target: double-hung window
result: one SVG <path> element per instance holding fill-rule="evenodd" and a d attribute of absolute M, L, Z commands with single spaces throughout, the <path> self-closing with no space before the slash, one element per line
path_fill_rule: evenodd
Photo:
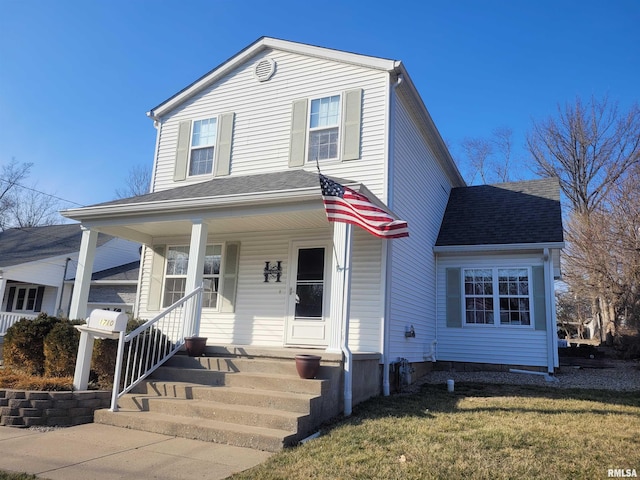
<path fill-rule="evenodd" d="M 180 299 L 185 295 L 187 271 L 189 258 L 189 246 L 170 246 L 167 250 L 167 255 L 164 292 L 163 306 L 168 307 Z M 218 295 L 220 284 L 220 271 L 222 255 L 222 245 L 218 244 L 214 245 L 207 245 L 205 255 L 203 274 L 203 290 L 202 304 L 203 308 L 217 308 L 218 304 Z"/>
<path fill-rule="evenodd" d="M 37 292 L 37 287 L 33 286 L 34 287 L 22 287 L 18 288 L 15 300 L 15 305 L 13 310 L 18 311 L 29 312 L 33 312 L 35 308 Z"/>
<path fill-rule="evenodd" d="M 527 268 L 514 268 L 510 269 L 498 269 L 498 289 L 500 309 L 500 325 L 531 325 L 531 319 L 529 275 Z"/>
<path fill-rule="evenodd" d="M 194 176 L 198 175 L 211 174 L 213 170 L 214 154 L 217 132 L 217 118 L 211 118 L 194 121 L 191 136 L 191 144 L 189 168 L 189 175 Z"/>
<path fill-rule="evenodd" d="M 467 324 L 494 324 L 494 318 L 493 277 L 491 269 L 466 269 L 464 276 L 465 308 L 465 320 Z"/>
<path fill-rule="evenodd" d="M 464 320 L 467 325 L 495 325 L 497 320 L 502 325 L 520 325 L 527 326 L 531 325 L 531 299 L 530 276 L 529 268 L 472 268 L 464 270 Z"/>
<path fill-rule="evenodd" d="M 340 95 L 336 95 L 311 100 L 310 104 L 309 127 L 309 140 L 308 161 L 313 162 L 320 160 L 324 160 L 337 159 L 339 150 L 340 101 L 341 99 Z"/>

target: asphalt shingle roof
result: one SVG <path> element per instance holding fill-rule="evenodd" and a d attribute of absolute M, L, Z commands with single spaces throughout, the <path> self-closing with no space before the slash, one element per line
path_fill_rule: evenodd
<path fill-rule="evenodd" d="M 10 266 L 73 253 L 79 251 L 82 236 L 80 224 L 64 224 L 47 226 L 8 229 L 0 232 L 0 266 Z M 98 234 L 98 245 L 102 245 L 114 237 L 104 234 Z"/>
<path fill-rule="evenodd" d="M 290 171 L 251 175 L 222 177 L 199 183 L 182 186 L 151 193 L 98 204 L 102 206 L 113 205 L 123 205 L 148 202 L 154 202 L 231 195 L 236 195 L 314 187 L 319 187 L 318 173 L 301 170 L 292 170 Z M 334 179 L 342 183 L 353 183 L 348 180 Z"/>
<path fill-rule="evenodd" d="M 436 243 L 437 246 L 494 245 L 563 242 L 563 234 L 559 181 L 555 177 L 537 180 L 489 185 L 462 187 L 452 189 Z"/>

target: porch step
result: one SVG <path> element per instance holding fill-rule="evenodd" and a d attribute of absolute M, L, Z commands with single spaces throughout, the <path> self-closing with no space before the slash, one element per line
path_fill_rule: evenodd
<path fill-rule="evenodd" d="M 178 416 L 151 411 L 142 412 L 138 411 L 125 411 L 111 412 L 107 410 L 97 410 L 95 414 L 95 422 L 100 423 L 180 437 L 227 444 L 274 452 L 280 451 L 283 447 L 293 445 L 296 440 L 296 432 L 277 429 L 231 423 L 198 417 Z"/>
<path fill-rule="evenodd" d="M 166 381 L 187 382 L 205 385 L 221 385 L 269 390 L 281 390 L 285 382 L 287 391 L 295 393 L 321 394 L 329 385 L 329 380 L 306 380 L 290 374 L 283 374 L 237 371 L 227 372 L 204 369 L 183 368 L 170 366 L 163 366 L 151 375 L 152 379 L 158 378 Z M 271 362 L 275 363 L 285 363 L 283 362 Z"/>
<path fill-rule="evenodd" d="M 153 381 L 143 382 L 135 388 L 133 394 L 123 396 L 119 402 L 119 406 L 125 398 L 138 402 L 138 408 L 143 408 L 144 398 L 155 398 L 160 397 L 199 400 L 237 405 L 279 409 L 302 414 L 309 413 L 311 408 L 319 401 L 317 396 L 300 393 L 239 387 L 221 386 L 216 387 L 177 382 Z M 134 406 L 127 403 L 127 407 Z"/>
<path fill-rule="evenodd" d="M 269 350 L 248 352 L 243 349 L 212 351 L 208 348 L 206 357 L 195 358 L 177 354 L 129 393 L 119 398 L 119 412 L 102 410 L 95 413 L 95 422 L 208 441 L 212 441 L 273 451 L 277 451 L 309 435 L 324 421 L 335 414 L 341 371 L 339 359 L 331 358 L 322 366 L 317 379 L 300 379 L 295 368 L 294 352 L 287 350 Z"/>
<path fill-rule="evenodd" d="M 238 424 L 270 428 L 295 432 L 300 431 L 306 432 L 309 427 L 310 416 L 290 411 L 239 404 L 227 404 L 219 402 L 199 400 L 189 400 L 170 398 L 126 395 L 119 400 L 119 407 L 125 410 L 139 410 L 156 412 L 174 416 L 189 417 L 198 417 Z"/>

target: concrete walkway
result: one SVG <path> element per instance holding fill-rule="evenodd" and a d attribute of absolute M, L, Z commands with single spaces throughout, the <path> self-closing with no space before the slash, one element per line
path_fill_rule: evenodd
<path fill-rule="evenodd" d="M 147 479 L 167 480 L 180 479 L 222 479 L 261 463 L 273 454 L 251 449 L 186 439 L 98 424 L 87 424 L 78 426 L 45 431 L 0 426 L 0 470 L 34 474 L 41 478 L 66 480 Z"/>

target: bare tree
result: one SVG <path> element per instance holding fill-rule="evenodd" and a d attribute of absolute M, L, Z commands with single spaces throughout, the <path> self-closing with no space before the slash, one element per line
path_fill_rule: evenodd
<path fill-rule="evenodd" d="M 609 101 L 607 97 L 600 100 L 593 98 L 585 105 L 579 97 L 574 104 L 559 105 L 557 116 L 534 124 L 533 129 L 527 137 L 527 146 L 536 164 L 536 173 L 543 177 L 559 177 L 561 188 L 568 199 L 573 209 L 581 213 L 588 213 L 593 211 L 607 195 L 610 190 L 631 165 L 640 161 L 640 107 L 636 104 L 632 105 L 628 112 L 620 114 L 617 103 Z"/>
<path fill-rule="evenodd" d="M 127 178 L 123 187 L 115 189 L 116 198 L 124 198 L 141 195 L 149 193 L 151 180 L 151 169 L 146 166 L 138 165 L 130 168 Z"/>
<path fill-rule="evenodd" d="M 461 143 L 461 145 L 465 160 L 472 172 L 469 183 L 473 184 L 477 174 L 482 184 L 502 182 L 510 181 L 513 177 L 511 170 L 513 143 L 513 131 L 508 127 L 500 127 L 493 130 L 490 138 L 465 138 Z"/>
<path fill-rule="evenodd" d="M 469 164 L 475 173 L 472 176 L 470 183 L 473 183 L 476 174 L 480 176 L 481 183 L 486 185 L 489 172 L 488 171 L 488 158 L 492 155 L 493 151 L 491 142 L 489 140 L 480 138 L 466 138 L 460 143 Z"/>
<path fill-rule="evenodd" d="M 0 231 L 11 225 L 10 211 L 14 206 L 16 199 L 14 194 L 16 189 L 20 187 L 21 182 L 26 179 L 29 175 L 32 163 L 19 163 L 14 157 L 10 162 L 2 166 L 0 173 Z"/>
<path fill-rule="evenodd" d="M 542 176 L 555 176 L 559 178 L 561 189 L 567 198 L 570 211 L 566 225 L 565 278 L 572 291 L 591 300 L 593 317 L 597 320 L 601 340 L 616 334 L 620 311 L 625 302 L 632 301 L 626 294 L 631 286 L 637 267 L 629 269 L 624 266 L 634 255 L 625 243 L 634 242 L 635 227 L 628 227 L 635 222 L 630 208 L 640 208 L 634 197 L 640 177 L 636 174 L 640 160 L 640 106 L 633 104 L 628 112 L 620 113 L 617 103 L 610 102 L 606 97 L 600 100 L 593 98 L 585 105 L 578 97 L 574 104 L 559 105 L 557 116 L 535 124 L 527 139 L 527 146 L 534 160 L 537 173 Z"/>
<path fill-rule="evenodd" d="M 22 228 L 55 224 L 60 223 L 61 219 L 58 211 L 61 203 L 53 196 L 39 191 L 34 188 L 26 188 L 22 187 L 14 192 L 14 201 L 9 211 L 11 219 L 12 226 Z"/>

